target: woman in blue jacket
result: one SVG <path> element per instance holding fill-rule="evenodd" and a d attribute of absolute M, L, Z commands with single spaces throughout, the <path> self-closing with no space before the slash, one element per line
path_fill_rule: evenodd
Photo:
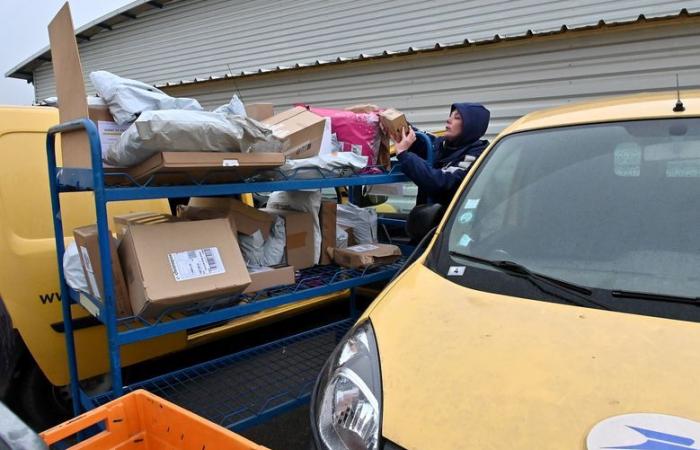
<path fill-rule="evenodd" d="M 403 171 L 418 187 L 417 204 L 439 203 L 445 206 L 449 204 L 465 176 L 470 165 L 483 151 L 488 145 L 488 141 L 479 139 L 486 133 L 491 113 L 482 104 L 468 103 L 456 103 L 451 106 L 451 112 L 446 124 L 444 135 L 432 141 L 434 161 L 431 166 L 425 159 L 426 151 L 423 141 L 417 141 L 414 129 L 402 130 L 402 136 L 392 136 L 396 142 L 396 151 Z"/>

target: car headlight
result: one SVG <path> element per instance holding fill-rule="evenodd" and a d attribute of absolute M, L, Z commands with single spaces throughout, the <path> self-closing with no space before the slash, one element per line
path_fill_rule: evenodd
<path fill-rule="evenodd" d="M 381 379 L 377 346 L 371 323 L 367 320 L 353 329 L 336 348 L 319 376 L 313 410 L 317 439 L 323 448 L 335 450 L 375 450 L 379 448 L 379 442 L 381 418 Z"/>

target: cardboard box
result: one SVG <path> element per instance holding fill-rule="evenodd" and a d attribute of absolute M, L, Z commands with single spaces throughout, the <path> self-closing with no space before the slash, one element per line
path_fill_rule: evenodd
<path fill-rule="evenodd" d="M 285 266 L 281 267 L 266 267 L 258 268 L 253 270 L 249 269 L 249 274 L 252 281 L 243 293 L 249 293 L 280 286 L 290 285 L 295 283 L 295 270 L 293 266 Z"/>
<path fill-rule="evenodd" d="M 283 217 L 285 221 L 285 229 L 286 237 L 285 252 L 287 264 L 298 269 L 302 269 L 311 267 L 315 265 L 314 236 L 314 218 L 312 214 L 306 212 L 302 212 L 285 210 L 278 210 L 265 208 L 260 210 L 273 215 Z"/>
<path fill-rule="evenodd" d="M 234 182 L 241 181 L 263 170 L 277 168 L 284 164 L 285 156 L 281 153 L 250 153 L 228 152 L 162 152 L 154 155 L 145 161 L 127 170 L 128 174 L 136 180 L 141 180 L 153 176 L 156 182 L 170 184 L 191 184 L 195 181 L 205 181 L 209 183 Z"/>
<path fill-rule="evenodd" d="M 274 115 L 274 105 L 271 103 L 252 103 L 248 104 L 245 104 L 245 107 L 247 116 L 255 120 L 262 121 L 271 117 Z"/>
<path fill-rule="evenodd" d="M 336 247 L 337 203 L 331 200 L 322 200 L 319 215 L 322 239 L 321 242 L 321 256 L 319 264 L 324 265 L 330 264 L 332 260 L 327 250 Z"/>
<path fill-rule="evenodd" d="M 82 69 L 69 6 L 66 2 L 48 26 L 54 76 L 58 101 L 59 119 L 62 123 L 67 121 L 89 117 L 95 121 L 103 120 L 113 122 L 111 115 L 102 107 L 88 107 Z M 92 168 L 89 142 L 85 130 L 61 133 L 62 163 L 64 167 Z"/>
<path fill-rule="evenodd" d="M 261 121 L 271 127 L 275 136 L 281 139 L 286 139 L 288 143 L 287 149 L 284 153 L 287 157 L 292 159 L 307 158 L 315 156 L 319 153 L 325 125 L 325 118 L 313 113 L 302 107 L 295 107 Z"/>
<path fill-rule="evenodd" d="M 260 231 L 264 239 L 268 239 L 274 219 L 269 214 L 247 205 L 240 201 L 234 198 L 208 197 L 192 197 L 189 201 L 188 206 L 198 208 L 204 208 L 223 213 L 224 217 L 228 217 L 235 225 L 237 232 L 247 235 L 251 235 L 258 231 Z M 216 212 L 211 213 L 216 215 Z"/>
<path fill-rule="evenodd" d="M 230 216 L 228 212 L 217 209 L 185 205 L 177 205 L 177 218 L 181 220 L 189 220 L 191 221 L 217 219 L 224 218 L 228 220 L 234 234 L 238 234 L 236 223 L 233 217 Z"/>
<path fill-rule="evenodd" d="M 380 121 L 388 135 L 392 137 L 401 135 L 402 128 L 408 129 L 409 125 L 404 114 L 397 110 L 391 108 L 379 113 Z"/>
<path fill-rule="evenodd" d="M 172 222 L 147 225 L 130 225 L 119 250 L 134 313 L 147 318 L 157 317 L 165 311 L 197 303 L 207 304 L 215 300 L 236 295 L 246 289 L 251 281 L 233 231 L 226 219 Z"/>
<path fill-rule="evenodd" d="M 73 231 L 76 244 L 78 248 L 82 266 L 86 277 L 91 295 L 102 300 L 104 295 L 103 273 L 101 263 L 99 248 L 97 225 L 91 225 L 77 228 Z M 127 287 L 117 252 L 117 241 L 110 234 L 110 257 L 112 264 L 112 274 L 114 289 L 114 298 L 117 317 L 127 317 L 133 315 Z"/>
<path fill-rule="evenodd" d="M 151 224 L 176 221 L 176 218 L 171 215 L 167 214 L 152 212 L 137 212 L 127 214 L 117 215 L 113 217 L 114 226 L 115 226 L 117 238 L 120 242 L 126 233 L 127 228 L 131 225 L 142 224 Z"/>
<path fill-rule="evenodd" d="M 342 266 L 352 268 L 362 268 L 374 265 L 390 264 L 401 258 L 401 252 L 398 246 L 393 245 L 376 243 L 378 244 L 369 244 L 357 245 L 343 249 L 334 248 L 329 251 L 335 262 Z"/>

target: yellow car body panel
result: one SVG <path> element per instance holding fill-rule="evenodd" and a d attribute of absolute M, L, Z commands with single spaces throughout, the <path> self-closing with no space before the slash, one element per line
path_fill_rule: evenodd
<path fill-rule="evenodd" d="M 686 111 L 674 112 L 676 92 L 633 96 L 563 107 L 527 115 L 503 131 L 477 161 L 463 183 L 424 255 L 388 286 L 362 316 L 371 319 L 377 339 L 382 378 L 383 411 L 382 436 L 408 449 L 518 449 L 585 450 L 586 436 L 593 425 L 608 417 L 633 412 L 652 412 L 675 415 L 700 422 L 700 390 L 694 388 L 700 366 L 700 323 L 689 322 L 557 304 L 478 291 L 455 284 L 424 266 L 425 255 L 430 252 L 463 190 L 497 141 L 506 136 L 521 131 L 579 124 L 658 118 L 700 117 L 700 91 L 680 92 Z"/>
<path fill-rule="evenodd" d="M 697 393 L 691 394 L 693 382 L 700 367 L 700 324 L 515 298 L 472 290 L 450 282 L 420 264 L 416 264 L 389 290 L 369 315 L 376 333 L 382 369 L 383 395 L 383 436 L 404 447 L 414 449 L 536 449 L 540 450 L 585 449 L 585 436 L 594 424 L 605 418 L 620 414 L 651 411 L 677 415 L 700 421 L 700 404 Z"/>
<path fill-rule="evenodd" d="M 57 263 L 48 181 L 45 143 L 47 129 L 59 122 L 57 109 L 48 107 L 0 107 L 0 301 L 4 302 L 12 322 L 35 361 L 52 384 L 60 386 L 69 382 L 58 282 Z M 314 307 L 339 296 L 325 296 L 317 300 L 293 305 L 230 324 L 220 333 L 206 333 L 207 339 L 188 339 L 187 331 L 182 331 L 122 347 L 122 365 L 127 366 L 236 332 L 238 326 L 248 328 L 273 321 Z M 90 326 L 76 330 L 75 336 L 80 378 L 86 378 L 106 373 L 109 369 L 105 328 L 101 326 Z M 95 223 L 95 210 L 92 192 L 62 194 L 61 201 L 64 232 L 66 244 L 72 242 L 72 231 L 75 227 Z M 140 211 L 170 212 L 167 200 L 116 202 L 108 204 L 108 216 Z M 89 315 L 80 305 L 72 305 L 74 320 Z"/>

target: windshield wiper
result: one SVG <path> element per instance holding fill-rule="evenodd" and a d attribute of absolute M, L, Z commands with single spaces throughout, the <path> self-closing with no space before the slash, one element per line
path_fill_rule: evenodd
<path fill-rule="evenodd" d="M 688 297 L 665 294 L 655 293 L 620 290 L 614 290 L 610 292 L 613 297 L 624 298 L 628 298 L 653 301 L 678 303 L 695 305 L 696 306 L 700 306 L 700 297 Z"/>
<path fill-rule="evenodd" d="M 450 256 L 454 256 L 497 268 L 504 272 L 511 275 L 523 277 L 529 281 L 536 287 L 543 292 L 579 306 L 588 306 L 593 305 L 598 308 L 608 310 L 610 308 L 589 298 L 593 292 L 587 288 L 565 280 L 563 280 L 533 271 L 521 264 L 516 262 L 505 260 L 491 260 L 470 255 L 454 251 L 449 251 Z M 548 291 L 543 288 L 542 283 L 559 288 L 575 296 L 578 300 L 556 294 Z"/>

